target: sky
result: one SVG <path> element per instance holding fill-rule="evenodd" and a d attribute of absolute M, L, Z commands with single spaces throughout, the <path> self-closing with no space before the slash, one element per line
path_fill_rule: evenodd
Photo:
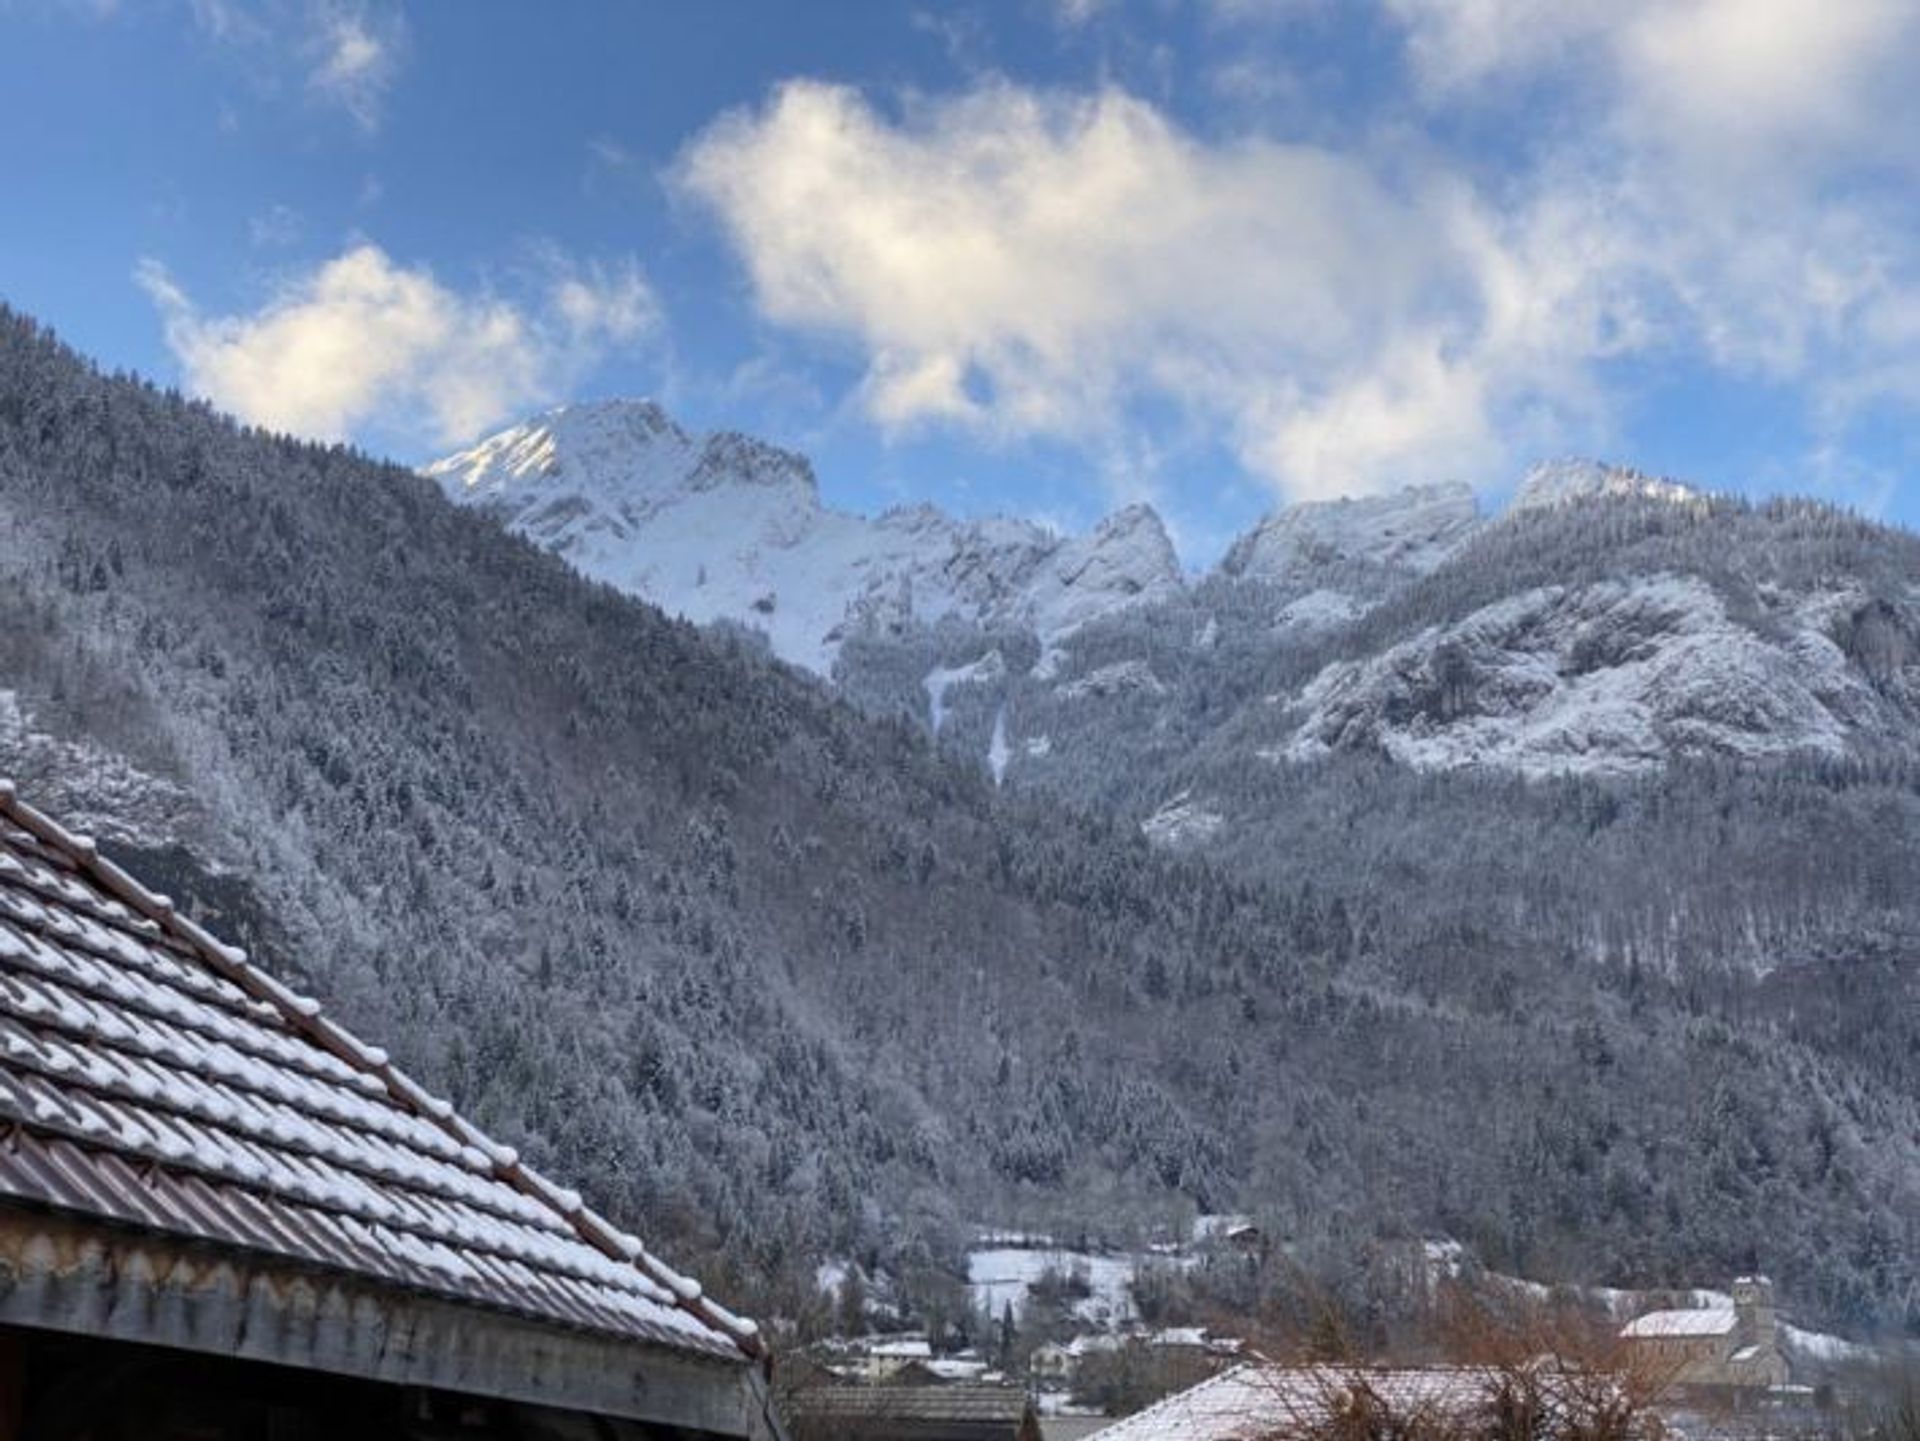
<path fill-rule="evenodd" d="M 1496 506 L 1535 460 L 1581 454 L 1751 495 L 1806 492 L 1906 525 L 1920 524 L 1920 98 L 1920 5 L 1908 0 L 824 0 L 377 4 L 368 0 L 0 0 L 0 294 L 100 361 L 203 395 L 247 421 L 422 462 L 567 399 L 649 394 L 694 428 L 738 428 L 807 452 L 830 502 L 861 511 L 926 499 L 963 514 L 1011 511 L 1075 530 L 1128 501 L 1158 506 L 1190 567 L 1209 564 L 1236 533 L 1278 505 L 1464 479 Z"/>

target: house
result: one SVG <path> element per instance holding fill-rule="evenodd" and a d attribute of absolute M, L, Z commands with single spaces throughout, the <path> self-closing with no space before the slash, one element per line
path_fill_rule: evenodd
<path fill-rule="evenodd" d="M 1070 1382 L 1078 1357 L 1067 1343 L 1048 1341 L 1035 1348 L 1029 1359 L 1027 1371 L 1036 1384 L 1062 1386 Z"/>
<path fill-rule="evenodd" d="M 1038 1387 L 1057 1389 L 1074 1384 L 1090 1366 L 1099 1366 L 1103 1359 L 1127 1355 L 1192 1366 L 1225 1364 L 1243 1353 L 1245 1346 L 1241 1339 L 1214 1334 L 1202 1327 L 1172 1327 L 1150 1332 L 1100 1333 L 1078 1336 L 1066 1343 L 1048 1342 L 1035 1349 L 1028 1363 L 1028 1373 Z"/>
<path fill-rule="evenodd" d="M 1042 1441 L 1039 1421 L 1029 1397 L 1019 1389 L 980 1383 L 956 1382 L 929 1386 L 821 1387 L 794 1392 L 788 1399 L 788 1421 L 793 1441 Z"/>
<path fill-rule="evenodd" d="M 872 1384 L 888 1382 L 901 1373 L 930 1375 L 927 1366 L 934 1358 L 930 1342 L 924 1336 L 902 1336 L 856 1344 L 847 1363 L 848 1369 L 857 1379 Z"/>
<path fill-rule="evenodd" d="M 1257 1257 L 1265 1253 L 1266 1245 L 1265 1235 L 1258 1226 L 1250 1222 L 1240 1222 L 1227 1227 L 1224 1237 L 1229 1246 L 1245 1255 Z"/>
<path fill-rule="evenodd" d="M 1737 1277 L 1728 1302 L 1689 1308 L 1650 1311 L 1632 1320 L 1621 1330 L 1634 1368 L 1664 1389 L 1681 1394 L 1719 1393 L 1734 1399 L 1784 1385 L 1790 1372 L 1779 1348 L 1772 1285 L 1765 1276 Z"/>
<path fill-rule="evenodd" d="M 566 1190 L 533 1170 L 333 1019 L 187 917 L 0 782 L 0 1437 L 285 1438 L 467 1436 L 777 1439 L 759 1334 Z"/>
<path fill-rule="evenodd" d="M 1091 1434 L 1091 1441 L 1279 1441 L 1326 1436 L 1332 1429 L 1343 1435 L 1442 1435 L 1474 1429 L 1512 1404 L 1514 1379 L 1496 1369 L 1469 1367 L 1406 1369 L 1322 1366 L 1293 1367 L 1250 1362 L 1222 1372 Z M 1551 1414 L 1572 1415 L 1581 1397 L 1605 1393 L 1610 1400 L 1618 1392 L 1606 1378 L 1543 1374 L 1527 1381 L 1550 1418 L 1533 1432 L 1544 1439 L 1555 1435 Z"/>

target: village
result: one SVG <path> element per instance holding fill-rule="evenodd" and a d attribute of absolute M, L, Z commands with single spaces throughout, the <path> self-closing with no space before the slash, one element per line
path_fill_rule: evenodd
<path fill-rule="evenodd" d="M 1515 1384 L 1545 1387 L 1544 1407 L 1566 1411 L 1594 1397 L 1572 1378 L 1589 1372 L 1620 1392 L 1614 1402 L 1674 1436 L 1746 1437 L 1827 1434 L 1876 1361 L 1872 1348 L 1782 1322 L 1771 1281 L 1760 1275 L 1737 1276 L 1725 1289 L 1673 1294 L 1594 1289 L 1581 1297 L 1588 1326 L 1552 1332 L 1543 1316 L 1553 1296 L 1547 1287 L 1473 1270 L 1456 1243 L 1423 1241 L 1403 1248 L 1404 1272 L 1424 1297 L 1435 1339 L 1400 1347 L 1421 1360 L 1385 1360 L 1338 1345 L 1339 1355 L 1230 1326 L 1153 1324 L 1135 1299 L 1134 1288 L 1163 1298 L 1170 1282 L 1252 1271 L 1272 1257 L 1276 1246 L 1250 1216 L 1194 1217 L 1181 1239 L 1159 1239 L 1131 1253 L 1065 1247 L 1047 1234 L 983 1230 L 967 1260 L 980 1342 L 903 1330 L 823 1340 L 787 1362 L 784 1396 L 798 1435 L 1068 1441 L 1100 1436 L 1116 1441 L 1238 1441 L 1247 1436 L 1320 1435 L 1356 1387 L 1377 1389 L 1382 1404 L 1412 1409 L 1429 1435 L 1469 1431 L 1489 1396 Z M 1437 1309 L 1472 1295 L 1535 1309 L 1531 1333 L 1440 1337 Z"/>

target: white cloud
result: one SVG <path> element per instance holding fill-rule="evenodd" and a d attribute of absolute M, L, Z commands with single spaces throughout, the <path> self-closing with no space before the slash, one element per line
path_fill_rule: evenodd
<path fill-rule="evenodd" d="M 438 444 L 455 444 L 527 407 L 553 400 L 613 345 L 635 340 L 657 323 L 652 296 L 635 265 L 571 267 L 548 257 L 549 279 L 538 302 L 517 304 L 489 293 L 464 297 L 423 269 L 398 264 L 376 245 L 363 243 L 287 282 L 256 312 L 206 316 L 158 262 L 144 261 L 137 276 L 163 314 L 168 343 L 182 366 L 188 388 L 253 424 L 320 439 L 345 440 L 373 424 Z"/>
<path fill-rule="evenodd" d="M 1401 31 L 1414 86 L 1312 144 L 1274 140 L 1260 117 L 1298 108 L 1275 102 L 1235 111 L 1246 132 L 1200 136 L 1126 92 L 1044 93 L 999 80 L 884 110 L 849 88 L 798 80 L 707 128 L 681 156 L 676 182 L 712 210 L 745 263 L 759 312 L 773 323 L 847 344 L 865 370 L 856 399 L 883 428 L 941 422 L 1001 437 L 1066 436 L 1098 455 L 1136 451 L 1148 408 L 1168 406 L 1232 442 L 1246 467 L 1292 497 L 1348 492 L 1455 474 L 1492 483 L 1522 458 L 1611 441 L 1629 396 L 1609 362 L 1638 356 L 1790 386 L 1829 431 L 1881 401 L 1920 406 L 1920 162 L 1920 7 L 1907 0 L 1376 0 Z M 1224 0 L 1215 13 L 1263 8 Z"/>
<path fill-rule="evenodd" d="M 1920 38 L 1920 12 L 1907 0 L 1383 0 L 1386 10 L 1404 25 L 1415 70 L 1431 95 L 1498 97 L 1518 78 L 1553 72 L 1560 88 L 1527 101 L 1597 106 L 1614 140 L 1654 157 L 1702 164 L 1697 179 L 1749 183 L 1757 170 L 1779 173 L 1835 160 L 1837 153 L 1881 151 L 1889 138 L 1913 142 L 1892 120 L 1913 113 L 1907 80 Z"/>
<path fill-rule="evenodd" d="M 1920 365 L 1912 344 L 1890 333 L 1885 319 L 1920 305 L 1914 180 L 1920 176 L 1920 93 L 1910 81 L 1920 63 L 1920 9 L 1907 0 L 1620 0 L 1575 4 L 1541 0 L 1384 0 L 1407 30 L 1410 56 L 1433 105 L 1561 102 L 1560 127 L 1581 137 L 1547 144 L 1534 163 L 1540 189 L 1600 197 L 1613 226 L 1634 237 L 1631 254 L 1613 259 L 1614 279 L 1628 273 L 1667 310 L 1667 334 L 1715 366 L 1805 386 L 1816 408 L 1836 417 L 1871 394 L 1895 394 Z"/>
<path fill-rule="evenodd" d="M 367 133 L 378 129 L 386 93 L 397 75 L 406 38 L 405 24 L 396 10 L 378 18 L 356 6 L 323 4 L 312 7 L 308 48 L 312 60 L 306 83 L 315 94 L 342 107 Z"/>
<path fill-rule="evenodd" d="M 379 129 L 388 93 L 399 76 L 409 44 L 409 29 L 398 7 L 345 0 L 190 0 L 190 12 L 201 33 L 245 59 L 251 84 L 263 94 L 281 93 L 298 79 L 309 97 L 345 113 L 369 136 Z"/>
<path fill-rule="evenodd" d="M 922 102 L 892 121 L 847 88 L 794 82 L 758 111 L 733 115 L 712 127 L 684 155 L 677 180 L 716 211 L 746 261 L 761 312 L 778 323 L 853 339 L 865 354 L 864 406 L 885 427 L 945 419 L 1008 435 L 1061 434 L 1110 448 L 1132 402 L 1169 400 L 1226 428 L 1247 464 L 1293 495 L 1343 493 L 1487 464 L 1508 410 L 1586 405 L 1580 368 L 1541 360 L 1564 347 L 1592 356 L 1624 322 L 1609 314 L 1608 296 L 1537 235 L 1545 221 L 1505 226 L 1461 186 L 1424 168 L 1257 139 L 1207 144 L 1182 131 L 1151 105 L 1116 91 L 1067 98 L 993 83 L 956 99 Z"/>

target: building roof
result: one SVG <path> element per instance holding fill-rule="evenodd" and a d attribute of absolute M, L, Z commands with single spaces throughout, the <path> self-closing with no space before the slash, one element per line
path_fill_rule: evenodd
<path fill-rule="evenodd" d="M 1252 1441 L 1279 1432 L 1300 1432 L 1320 1425 L 1356 1385 L 1364 1385 L 1397 1414 L 1424 1412 L 1461 1415 L 1485 1404 L 1499 1380 L 1494 1372 L 1470 1368 L 1388 1369 L 1324 1367 L 1287 1367 L 1251 1364 L 1232 1368 L 1095 1433 L 1096 1441 Z"/>
<path fill-rule="evenodd" d="M 876 1420 L 893 1419 L 948 1423 L 1001 1423 L 1017 1428 L 1031 1407 L 1023 1389 L 983 1383 L 960 1382 L 924 1386 L 834 1386 L 803 1389 L 793 1394 L 792 1407 L 795 1415 L 815 1419 Z"/>
<path fill-rule="evenodd" d="M 1730 1305 L 1647 1312 L 1629 1322 L 1622 1330 L 1621 1336 L 1633 1339 L 1663 1338 L 1670 1339 L 1719 1337 L 1733 1333 L 1737 1325 L 1737 1313 Z"/>
<path fill-rule="evenodd" d="M 931 1385 L 821 1385 L 795 1391 L 787 1404 L 796 1435 L 864 1435 L 898 1428 L 956 1435 L 1018 1435 L 1034 1405 L 1020 1388 L 981 1382 L 950 1382 Z"/>
<path fill-rule="evenodd" d="M 331 1274 L 688 1356 L 742 1363 L 761 1352 L 757 1333 L 567 1191 L 536 1173 L 343 1027 L 99 855 L 94 845 L 33 810 L 0 780 L 0 1203 L 21 1203 Z"/>
<path fill-rule="evenodd" d="M 923 1338 L 912 1338 L 878 1342 L 869 1348 L 868 1353 L 871 1357 L 889 1359 L 927 1359 L 932 1357 L 931 1343 Z"/>

